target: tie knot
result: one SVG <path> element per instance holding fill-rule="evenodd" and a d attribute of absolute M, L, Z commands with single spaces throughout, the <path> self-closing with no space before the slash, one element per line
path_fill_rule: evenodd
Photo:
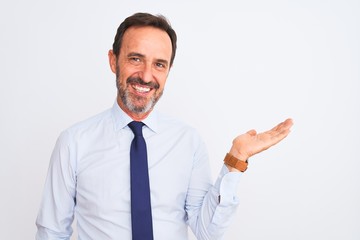
<path fill-rule="evenodd" d="M 133 121 L 128 124 L 128 125 L 133 132 L 135 136 L 142 136 L 142 127 L 144 124 L 143 122 Z"/>

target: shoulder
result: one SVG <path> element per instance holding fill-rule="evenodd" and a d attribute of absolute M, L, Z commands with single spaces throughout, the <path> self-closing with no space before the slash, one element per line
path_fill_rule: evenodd
<path fill-rule="evenodd" d="M 91 132 L 95 130 L 96 129 L 102 128 L 105 126 L 112 125 L 113 121 L 111 111 L 111 109 L 107 109 L 107 110 L 92 116 L 84 120 L 78 122 L 65 129 L 61 134 L 61 135 L 65 135 L 69 136 L 70 135 L 74 136 L 75 135 L 86 134 L 87 132 Z"/>

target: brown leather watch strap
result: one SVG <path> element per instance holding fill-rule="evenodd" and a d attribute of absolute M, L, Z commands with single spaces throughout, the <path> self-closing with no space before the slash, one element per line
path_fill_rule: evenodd
<path fill-rule="evenodd" d="M 227 153 L 224 160 L 224 163 L 231 167 L 235 168 L 242 172 L 246 171 L 248 165 L 248 161 L 243 161 L 238 159 L 232 155 L 228 153 Z"/>

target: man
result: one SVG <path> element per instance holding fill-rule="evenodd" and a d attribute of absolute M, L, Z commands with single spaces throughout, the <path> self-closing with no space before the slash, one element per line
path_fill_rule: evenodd
<path fill-rule="evenodd" d="M 84 240 L 131 239 L 182 240 L 187 239 L 187 227 L 190 227 L 198 239 L 221 239 L 235 211 L 238 201 L 235 195 L 238 181 L 242 171 L 246 170 L 248 158 L 279 142 L 288 135 L 293 120 L 288 119 L 271 130 L 259 134 L 252 130 L 235 138 L 216 182 L 212 185 L 207 153 L 203 142 L 195 130 L 183 123 L 154 111 L 154 106 L 161 96 L 176 53 L 176 34 L 164 17 L 142 13 L 138 13 L 129 17 L 119 26 L 112 49 L 108 53 L 111 70 L 116 74 L 117 99 L 112 108 L 89 119 L 79 123 L 62 132 L 54 148 L 45 185 L 43 199 L 36 223 L 38 228 L 36 239 L 70 239 L 72 232 L 71 225 L 76 215 L 79 239 Z M 134 192 L 147 185 L 148 190 L 146 197 L 140 197 L 140 201 L 149 198 L 150 202 L 138 204 L 139 208 L 149 205 L 140 215 L 143 219 L 135 220 L 136 205 L 132 202 L 136 197 Z M 133 167 L 134 153 L 139 158 L 145 154 L 147 161 L 146 171 L 139 176 L 135 175 L 143 166 Z M 139 150 L 134 150 L 132 140 L 146 139 L 139 144 L 147 148 L 138 155 Z M 140 124 L 141 133 L 136 133 L 132 124 Z M 146 223 L 141 222 L 148 216 L 148 211 L 150 216 Z M 149 233 L 143 233 L 145 229 L 149 229 Z"/>

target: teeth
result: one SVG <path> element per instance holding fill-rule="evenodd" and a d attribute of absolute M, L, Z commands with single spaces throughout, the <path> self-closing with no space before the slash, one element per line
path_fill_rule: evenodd
<path fill-rule="evenodd" d="M 136 85 L 133 86 L 135 90 L 142 93 L 149 92 L 150 90 L 150 88 L 148 87 L 143 87 Z"/>

